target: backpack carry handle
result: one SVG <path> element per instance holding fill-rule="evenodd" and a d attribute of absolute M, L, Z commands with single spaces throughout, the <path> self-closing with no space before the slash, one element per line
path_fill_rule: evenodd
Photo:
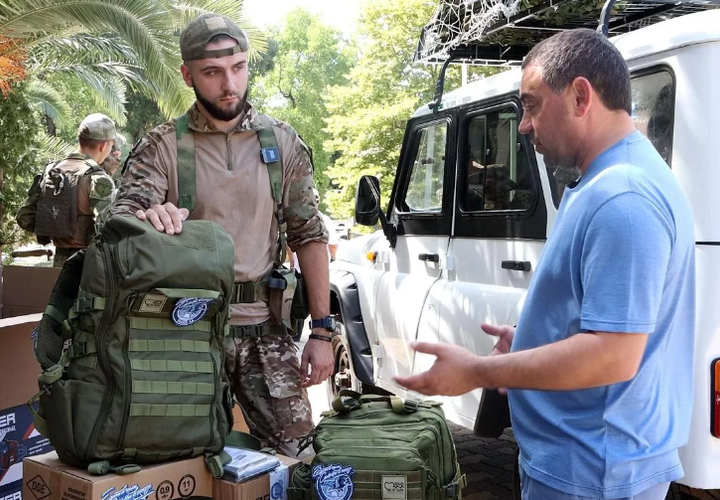
<path fill-rule="evenodd" d="M 423 403 L 413 399 L 407 399 L 404 401 L 399 397 L 395 396 L 371 395 L 363 395 L 356 391 L 346 389 L 342 389 L 335 398 L 332 403 L 333 410 L 339 413 L 346 413 L 361 407 L 364 402 L 388 402 L 395 414 L 407 414 L 415 412 Z"/>

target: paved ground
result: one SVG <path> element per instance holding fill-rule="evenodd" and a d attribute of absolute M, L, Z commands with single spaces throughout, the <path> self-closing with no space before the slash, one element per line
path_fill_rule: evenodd
<path fill-rule="evenodd" d="M 508 429 L 499 439 L 476 437 L 471 430 L 452 424 L 451 429 L 456 446 L 459 461 L 462 472 L 467 475 L 468 485 L 463 491 L 463 500 L 513 500 L 513 471 L 516 446 L 512 431 Z"/>

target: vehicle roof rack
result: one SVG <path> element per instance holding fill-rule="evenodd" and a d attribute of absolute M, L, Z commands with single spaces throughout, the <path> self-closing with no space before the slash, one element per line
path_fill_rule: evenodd
<path fill-rule="evenodd" d="M 606 36 L 628 32 L 672 18 L 720 7 L 720 0 L 696 0 L 684 1 L 661 0 L 442 0 L 429 24 L 423 29 L 414 58 L 414 62 L 441 63 L 442 67 L 436 86 L 435 99 L 428 105 L 436 113 L 441 105 L 446 71 L 450 63 L 464 63 L 476 65 L 519 65 L 532 46 L 560 31 L 582 28 L 596 29 Z"/>
<path fill-rule="evenodd" d="M 415 62 L 438 63 L 447 62 L 486 65 L 518 65 L 533 45 L 559 31 L 581 28 L 597 29 L 605 1 L 597 0 L 441 0 L 439 6 L 430 22 L 423 29 L 415 55 Z M 669 0 L 619 0 L 613 3 L 607 22 L 609 35 L 624 33 L 672 18 L 720 7 L 720 0 L 673 1 Z"/>

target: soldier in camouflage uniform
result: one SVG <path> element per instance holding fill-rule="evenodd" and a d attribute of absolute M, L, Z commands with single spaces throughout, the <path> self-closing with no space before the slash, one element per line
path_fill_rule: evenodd
<path fill-rule="evenodd" d="M 77 182 L 77 220 L 73 222 L 75 229 L 71 237 L 50 238 L 55 247 L 54 267 L 62 267 L 66 260 L 76 252 L 87 247 L 94 222 L 97 218 L 111 203 L 114 190 L 113 180 L 98 167 L 109 154 L 114 143 L 116 131 L 114 122 L 104 114 L 95 113 L 83 118 L 78 130 L 79 152 L 72 153 L 59 162 L 48 165 L 48 167 L 71 176 L 88 170 L 88 166 L 94 165 L 95 171 L 91 168 L 88 175 L 82 175 Z M 40 196 L 40 182 L 43 176 L 38 176 L 28 192 L 28 197 L 20 209 L 17 216 L 18 224 L 25 229 L 35 231 L 36 211 Z M 44 244 L 50 243 L 50 239 L 44 241 L 40 235 L 37 240 Z"/>
<path fill-rule="evenodd" d="M 265 126 L 260 115 L 247 101 L 247 43 L 244 33 L 229 19 L 216 15 L 205 14 L 192 21 L 183 31 L 180 41 L 184 64 L 181 69 L 186 84 L 194 89 L 197 99 L 187 114 L 187 123 L 194 140 L 195 160 L 195 195 L 193 212 L 178 207 L 181 195 L 178 184 L 178 161 L 187 162 L 186 154 L 178 154 L 177 119 L 154 128 L 135 147 L 127 160 L 121 188 L 109 213 L 132 215 L 149 220 L 157 230 L 174 235 L 182 230 L 182 222 L 188 218 L 214 220 L 233 237 L 235 244 L 235 277 L 237 285 L 261 283 L 272 269 L 278 249 L 279 228 L 267 165 L 263 162 L 258 134 Z M 305 387 L 320 383 L 332 373 L 333 355 L 328 330 L 316 328 L 312 339 L 307 342 L 300 363 L 287 327 L 272 323 L 266 296 L 261 291 L 249 299 L 231 299 L 231 334 L 226 341 L 226 372 L 252 433 L 265 444 L 287 454 L 296 453 L 298 439 L 312 430 L 311 410 Z M 285 123 L 265 117 L 275 136 L 282 161 L 282 195 L 288 247 L 298 253 L 304 272 L 311 316 L 317 320 L 329 315 L 329 284 L 326 248 L 328 236 L 313 195 L 313 169 L 309 150 L 293 129 Z"/>
<path fill-rule="evenodd" d="M 114 181 L 116 178 L 116 172 L 119 175 L 118 171 L 121 164 L 121 149 L 125 142 L 124 138 L 119 132 L 116 136 L 110 153 L 100 165 Z"/>

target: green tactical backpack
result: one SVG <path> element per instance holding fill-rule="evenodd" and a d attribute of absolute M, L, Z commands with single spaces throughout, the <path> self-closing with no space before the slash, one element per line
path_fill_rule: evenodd
<path fill-rule="evenodd" d="M 37 429 L 50 440 L 62 461 L 98 474 L 111 470 L 122 473 L 137 470 L 135 465 L 206 454 L 212 474 L 222 474 L 221 451 L 232 426 L 232 394 L 221 378 L 224 363 L 223 336 L 227 330 L 228 302 L 234 281 L 234 245 L 232 239 L 213 221 L 186 221 L 180 235 L 166 235 L 155 230 L 149 222 L 130 217 L 113 216 L 106 222 L 87 250 L 69 259 L 60 274 L 36 334 L 35 353 L 44 371 L 39 380 L 39 407 L 35 420 Z"/>
<path fill-rule="evenodd" d="M 362 395 L 343 389 L 333 403 L 333 411 L 328 411 L 307 440 L 312 442 L 316 455 L 311 464 L 298 467 L 293 475 L 288 492 L 289 500 L 350 500 L 426 500 L 461 499 L 461 490 L 466 484 L 465 476 L 460 473 L 454 444 L 439 402 L 404 400 L 394 396 Z"/>

